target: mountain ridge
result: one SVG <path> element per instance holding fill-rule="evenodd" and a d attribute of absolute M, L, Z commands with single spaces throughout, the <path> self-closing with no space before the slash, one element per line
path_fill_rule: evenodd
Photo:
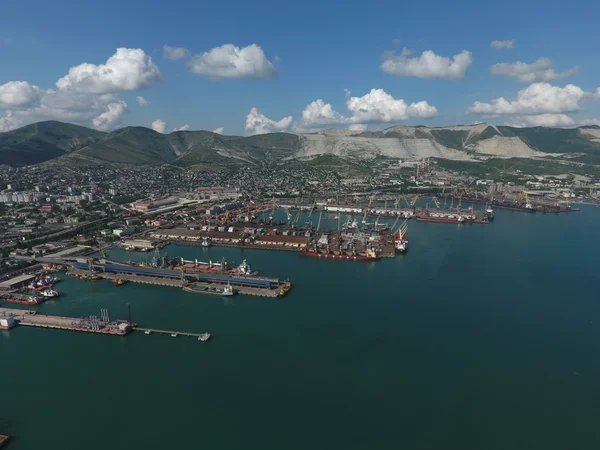
<path fill-rule="evenodd" d="M 520 128 L 482 123 L 439 127 L 396 125 L 380 131 L 356 131 L 344 129 L 333 129 L 304 134 L 276 133 L 248 136 L 227 136 L 207 131 L 178 131 L 162 134 L 146 127 L 130 126 L 107 132 L 56 121 L 34 123 L 9 132 L 0 133 L 0 164 L 15 166 L 52 162 L 79 164 L 128 164 L 156 165 L 169 164 L 184 168 L 210 168 L 281 164 L 291 161 L 310 161 L 321 156 L 329 156 L 351 161 L 366 161 L 379 157 L 386 157 L 407 160 L 429 157 L 462 161 L 483 161 L 489 158 L 564 158 L 585 163 L 600 164 L 600 126 L 591 125 L 574 128 L 556 128 L 536 127 Z"/>

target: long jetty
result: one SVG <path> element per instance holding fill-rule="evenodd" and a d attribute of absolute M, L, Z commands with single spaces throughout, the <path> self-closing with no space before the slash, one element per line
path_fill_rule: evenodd
<path fill-rule="evenodd" d="M 101 319 L 94 316 L 87 318 L 76 318 L 38 314 L 34 311 L 10 308 L 0 308 L 0 329 L 9 330 L 18 325 L 65 330 L 124 336 L 128 334 L 132 331 L 141 331 L 147 334 L 155 333 L 171 335 L 173 337 L 182 336 L 193 337 L 203 342 L 208 341 L 211 337 L 211 333 L 197 333 L 177 331 L 171 331 L 153 328 L 148 328 L 138 327 L 137 324 L 122 320 L 109 320 L 108 314 L 108 310 L 103 310 Z M 3 443 L 0 438 L 0 445 Z"/>

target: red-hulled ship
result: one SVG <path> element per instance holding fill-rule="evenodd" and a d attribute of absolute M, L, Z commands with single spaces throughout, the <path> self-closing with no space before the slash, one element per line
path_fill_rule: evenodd
<path fill-rule="evenodd" d="M 28 305 L 37 305 L 43 303 L 47 298 L 35 295 L 13 294 L 8 294 L 3 297 L 4 302 L 9 303 L 21 304 Z"/>

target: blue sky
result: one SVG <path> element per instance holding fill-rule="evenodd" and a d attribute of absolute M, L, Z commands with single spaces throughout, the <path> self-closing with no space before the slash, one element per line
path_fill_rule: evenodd
<path fill-rule="evenodd" d="M 25 0 L 4 5 L 0 21 L 0 132 L 39 120 L 57 119 L 108 130 L 127 125 L 141 125 L 168 132 L 185 125 L 192 129 L 224 129 L 224 134 L 248 134 L 271 131 L 312 131 L 322 128 L 382 129 L 397 124 L 447 125 L 483 121 L 499 124 L 573 126 L 600 121 L 600 74 L 598 7 L 594 2 L 489 2 L 473 1 L 456 3 L 444 1 L 420 3 L 346 1 L 343 5 L 309 0 L 288 5 L 278 2 L 165 2 L 153 1 L 54 2 Z M 164 45 L 188 49 L 187 56 L 176 60 L 165 59 Z M 111 74 L 112 65 L 102 66 L 123 47 L 121 73 Z M 493 40 L 513 40 L 512 48 L 494 48 L 489 45 Z M 453 63 L 453 57 L 465 51 L 464 61 Z M 491 74 L 491 66 L 500 63 L 511 64 L 494 69 L 499 75 Z M 140 95 L 150 103 L 142 106 L 135 99 Z M 389 60 L 387 72 L 381 68 L 383 60 Z M 55 83 L 63 78 L 62 88 Z M 506 101 L 492 102 L 502 96 Z"/>

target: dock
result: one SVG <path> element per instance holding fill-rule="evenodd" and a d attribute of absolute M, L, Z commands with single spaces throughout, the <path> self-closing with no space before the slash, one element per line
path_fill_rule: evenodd
<path fill-rule="evenodd" d="M 0 324 L 4 324 L 3 329 L 10 329 L 17 325 L 85 332 L 123 336 L 127 334 L 131 331 L 131 326 L 129 322 L 124 320 L 111 320 L 109 319 L 107 310 L 102 310 L 100 318 L 96 316 L 90 316 L 87 318 L 76 318 L 46 315 L 38 314 L 34 311 L 9 308 L 0 308 Z"/>
<path fill-rule="evenodd" d="M 208 333 L 196 333 L 156 329 L 137 327 L 137 326 L 132 328 L 133 331 L 138 331 L 143 332 L 148 335 L 155 333 L 160 334 L 169 335 L 172 337 L 176 337 L 180 336 L 197 338 L 200 341 L 207 342 L 212 336 Z"/>

